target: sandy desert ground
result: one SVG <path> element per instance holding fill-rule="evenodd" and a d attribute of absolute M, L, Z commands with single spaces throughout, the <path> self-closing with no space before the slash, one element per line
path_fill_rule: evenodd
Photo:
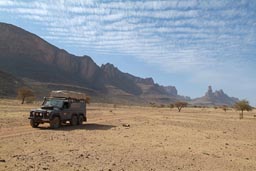
<path fill-rule="evenodd" d="M 20 105 L 19 101 L 11 100 L 0 100 L 0 170 L 66 170 L 115 171 L 134 171 L 138 170 L 153 171 L 170 171 L 174 170 L 199 171 L 225 171 L 252 171 L 256 170 L 256 119 L 252 116 L 256 114 L 256 111 L 245 113 L 245 118 L 239 121 L 238 112 L 229 110 L 225 112 L 220 109 L 187 108 L 178 113 L 176 109 L 143 107 L 118 106 L 114 109 L 113 105 L 101 104 L 91 104 L 88 108 L 88 122 L 81 126 L 64 126 L 57 130 L 52 130 L 48 128 L 48 124 L 41 125 L 40 128 L 35 129 L 30 127 L 27 117 L 30 109 L 37 108 L 40 104 Z M 129 124 L 131 127 L 124 127 L 123 124 Z"/>

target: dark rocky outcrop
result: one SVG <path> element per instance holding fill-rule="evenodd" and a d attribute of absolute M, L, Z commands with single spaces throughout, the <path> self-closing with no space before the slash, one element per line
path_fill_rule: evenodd
<path fill-rule="evenodd" d="M 142 78 L 136 77 L 134 78 L 136 83 L 139 83 L 147 85 L 154 85 L 155 84 L 153 78 L 144 78 L 146 79 Z"/>
<path fill-rule="evenodd" d="M 35 35 L 15 26 L 8 24 L 0 23 L 0 61 L 0 68 L 22 78 L 27 78 L 39 81 L 46 82 L 70 83 L 82 85 L 101 90 L 104 89 L 103 74 L 98 66 L 94 62 L 90 57 L 86 56 L 81 57 L 77 57 L 71 54 L 48 43 L 42 39 Z"/>
<path fill-rule="evenodd" d="M 121 72 L 120 70 L 113 65 L 108 63 L 106 64 L 101 66 L 101 68 L 104 74 L 104 78 L 106 83 L 114 86 L 128 93 L 135 95 L 139 95 L 143 92 L 142 91 L 139 86 L 138 87 L 134 79 L 133 80 L 130 74 Z"/>
<path fill-rule="evenodd" d="M 240 100 L 238 98 L 230 97 L 226 94 L 225 94 L 223 90 L 216 90 L 214 93 L 211 86 L 210 87 L 209 85 L 208 90 L 203 97 L 197 98 L 190 102 L 190 103 L 194 105 L 211 106 L 217 106 L 226 105 L 230 106 L 234 105 L 235 101 L 236 102 Z"/>
<path fill-rule="evenodd" d="M 178 96 L 178 92 L 175 86 L 165 86 L 164 88 L 166 92 L 170 95 L 174 96 Z"/>

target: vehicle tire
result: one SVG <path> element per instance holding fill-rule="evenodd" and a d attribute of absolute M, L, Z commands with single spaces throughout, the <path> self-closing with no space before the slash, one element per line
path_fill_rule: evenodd
<path fill-rule="evenodd" d="M 77 125 L 78 121 L 78 119 L 76 115 L 73 115 L 71 119 L 70 124 L 73 126 Z"/>
<path fill-rule="evenodd" d="M 59 117 L 55 117 L 51 120 L 50 121 L 50 128 L 55 129 L 59 128 L 61 124 L 60 123 L 60 118 Z"/>
<path fill-rule="evenodd" d="M 78 121 L 78 125 L 82 125 L 84 120 L 84 117 L 81 115 L 79 115 Z"/>
<path fill-rule="evenodd" d="M 34 121 L 33 119 L 30 119 L 30 124 L 33 128 L 37 128 L 38 127 L 39 123 Z"/>

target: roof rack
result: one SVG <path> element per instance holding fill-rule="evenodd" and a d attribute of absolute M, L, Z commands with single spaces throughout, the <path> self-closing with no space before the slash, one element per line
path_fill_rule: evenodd
<path fill-rule="evenodd" d="M 66 99 L 79 101 L 83 101 L 87 102 L 88 96 L 86 96 L 86 94 L 78 92 L 72 91 L 62 90 L 58 90 L 56 91 L 51 91 L 50 96 L 50 98 L 62 98 Z"/>

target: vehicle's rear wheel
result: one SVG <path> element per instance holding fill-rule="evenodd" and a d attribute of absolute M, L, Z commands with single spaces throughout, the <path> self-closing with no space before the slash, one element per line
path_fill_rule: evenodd
<path fill-rule="evenodd" d="M 59 128 L 61 124 L 60 123 L 60 118 L 58 117 L 54 117 L 50 122 L 50 128 L 55 129 Z"/>
<path fill-rule="evenodd" d="M 33 128 L 37 128 L 38 127 L 39 123 L 34 121 L 33 119 L 30 119 L 30 124 Z"/>
<path fill-rule="evenodd" d="M 82 125 L 84 120 L 84 117 L 81 115 L 79 115 L 78 121 L 78 125 Z"/>
<path fill-rule="evenodd" d="M 78 121 L 78 119 L 76 115 L 73 115 L 71 119 L 70 124 L 73 126 L 77 125 Z"/>

